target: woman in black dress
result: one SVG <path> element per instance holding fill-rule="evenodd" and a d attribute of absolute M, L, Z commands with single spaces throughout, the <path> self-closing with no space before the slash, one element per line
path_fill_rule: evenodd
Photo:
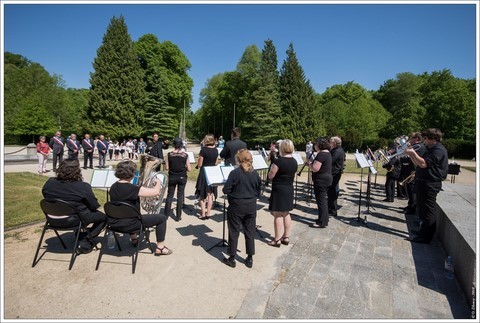
<path fill-rule="evenodd" d="M 177 222 L 181 220 L 182 216 L 182 211 L 187 180 L 187 174 L 191 169 L 187 153 L 182 150 L 183 143 L 181 138 L 175 138 L 173 142 L 174 150 L 168 153 L 165 165 L 165 170 L 169 173 L 168 188 L 165 210 L 165 214 L 168 220 L 171 211 L 171 207 L 176 187 L 178 187 L 177 194 L 176 216 L 175 219 Z"/>
<path fill-rule="evenodd" d="M 204 167 L 209 166 L 215 166 L 218 161 L 218 150 L 216 149 L 214 136 L 211 134 L 209 134 L 204 137 L 203 142 L 203 146 L 200 151 L 197 165 L 200 169 L 200 171 L 197 179 L 195 195 L 200 204 L 201 212 L 199 219 L 205 220 L 209 218 L 211 211 L 213 203 L 213 199 L 214 191 L 215 187 L 208 186 L 205 175 Z"/>
<path fill-rule="evenodd" d="M 294 179 L 298 166 L 297 161 L 293 158 L 294 146 L 292 140 L 286 139 L 279 142 L 279 157 L 274 160 L 271 168 L 268 174 L 268 178 L 272 180 L 272 189 L 269 201 L 269 210 L 274 217 L 274 239 L 268 243 L 270 246 L 279 247 L 281 243 L 285 245 L 289 245 L 289 236 L 291 228 L 291 218 L 289 213 L 293 208 L 294 189 L 293 185 Z"/>
<path fill-rule="evenodd" d="M 317 138 L 314 148 L 317 154 L 312 164 L 307 160 L 308 167 L 312 170 L 314 187 L 314 192 L 318 209 L 318 220 L 315 222 L 310 224 L 310 227 L 319 228 L 324 228 L 328 225 L 329 219 L 327 193 L 328 188 L 332 183 L 332 176 L 331 171 L 332 159 L 330 151 L 330 143 L 329 138 L 325 137 Z"/>

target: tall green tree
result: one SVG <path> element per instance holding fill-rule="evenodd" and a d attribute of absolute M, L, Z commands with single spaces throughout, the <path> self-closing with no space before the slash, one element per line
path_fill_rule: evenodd
<path fill-rule="evenodd" d="M 315 92 L 307 79 L 303 70 L 296 56 L 292 42 L 286 52 L 287 56 L 283 63 L 280 73 L 279 81 L 280 97 L 280 102 L 282 113 L 282 126 L 280 134 L 285 139 L 291 139 L 297 145 L 303 145 L 308 141 L 325 134 L 325 128 L 315 96 Z"/>
<path fill-rule="evenodd" d="M 384 128 L 391 114 L 377 101 L 373 98 L 371 93 L 357 83 L 349 82 L 347 84 L 341 85 L 335 85 L 325 91 L 321 96 L 321 101 L 323 114 L 329 134 L 341 136 L 343 140 L 349 143 L 350 147 L 360 148 L 365 140 L 373 140 L 377 139 L 379 131 Z"/>
<path fill-rule="evenodd" d="M 279 139 L 279 131 L 281 123 L 281 114 L 279 88 L 278 61 L 276 50 L 272 40 L 268 39 L 265 43 L 261 56 L 259 81 L 257 89 L 253 93 L 250 103 L 246 109 L 246 116 L 243 125 L 244 138 L 245 140 L 266 145 L 271 142 Z"/>
<path fill-rule="evenodd" d="M 144 106 L 146 99 L 143 71 L 133 47 L 133 42 L 129 34 L 124 18 L 120 16 L 119 18 L 113 17 L 103 38 L 102 45 L 98 48 L 96 57 L 93 63 L 94 70 L 89 77 L 91 86 L 87 116 L 90 122 L 90 133 L 103 133 L 113 138 L 119 139 L 131 136 L 138 136 L 143 133 L 144 113 Z"/>

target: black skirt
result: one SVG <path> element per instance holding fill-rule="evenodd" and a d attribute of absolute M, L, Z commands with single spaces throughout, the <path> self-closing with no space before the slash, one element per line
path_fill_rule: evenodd
<path fill-rule="evenodd" d="M 293 206 L 294 190 L 293 185 L 273 185 L 269 201 L 269 211 L 285 212 L 293 210 Z"/>

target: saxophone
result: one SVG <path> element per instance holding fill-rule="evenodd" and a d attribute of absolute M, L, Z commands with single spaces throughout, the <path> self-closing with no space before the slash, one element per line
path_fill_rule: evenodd
<path fill-rule="evenodd" d="M 138 186 L 144 186 L 152 189 L 156 185 L 155 178 L 161 179 L 160 180 L 162 187 L 159 195 L 151 197 L 140 197 L 140 204 L 143 210 L 144 210 L 149 214 L 160 214 L 160 212 L 163 200 L 164 194 L 168 184 L 168 177 L 166 173 L 162 171 L 156 171 L 157 167 L 163 163 L 163 160 L 150 155 L 144 154 L 139 155 L 140 162 L 140 166 L 139 177 L 137 183 Z"/>

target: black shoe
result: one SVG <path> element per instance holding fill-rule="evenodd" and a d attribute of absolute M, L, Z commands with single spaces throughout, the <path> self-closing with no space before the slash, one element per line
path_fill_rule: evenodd
<path fill-rule="evenodd" d="M 231 257 L 227 258 L 223 258 L 223 263 L 233 268 L 237 267 L 236 266 L 236 263 L 234 257 Z"/>
<path fill-rule="evenodd" d="M 182 220 L 182 217 L 178 216 L 176 218 L 175 216 L 175 221 L 178 222 Z"/>
<path fill-rule="evenodd" d="M 92 169 L 95 167 L 91 166 L 88 168 Z"/>
<path fill-rule="evenodd" d="M 337 217 L 337 215 L 338 217 L 337 212 L 332 211 L 334 212 L 329 212 L 329 216 L 332 216 Z"/>
<path fill-rule="evenodd" d="M 252 268 L 253 264 L 253 258 L 250 256 L 249 255 L 246 259 L 245 263 L 246 267 L 251 268 Z"/>
<path fill-rule="evenodd" d="M 83 169 L 87 169 L 87 167 L 83 167 Z"/>
<path fill-rule="evenodd" d="M 77 248 L 77 253 L 82 254 L 87 254 L 93 251 L 93 246 L 89 247 L 85 247 L 80 245 Z"/>
<path fill-rule="evenodd" d="M 411 242 L 424 244 L 428 244 L 431 242 L 429 241 L 428 241 L 423 238 L 416 236 L 418 237 L 410 238 L 405 239 Z"/>

